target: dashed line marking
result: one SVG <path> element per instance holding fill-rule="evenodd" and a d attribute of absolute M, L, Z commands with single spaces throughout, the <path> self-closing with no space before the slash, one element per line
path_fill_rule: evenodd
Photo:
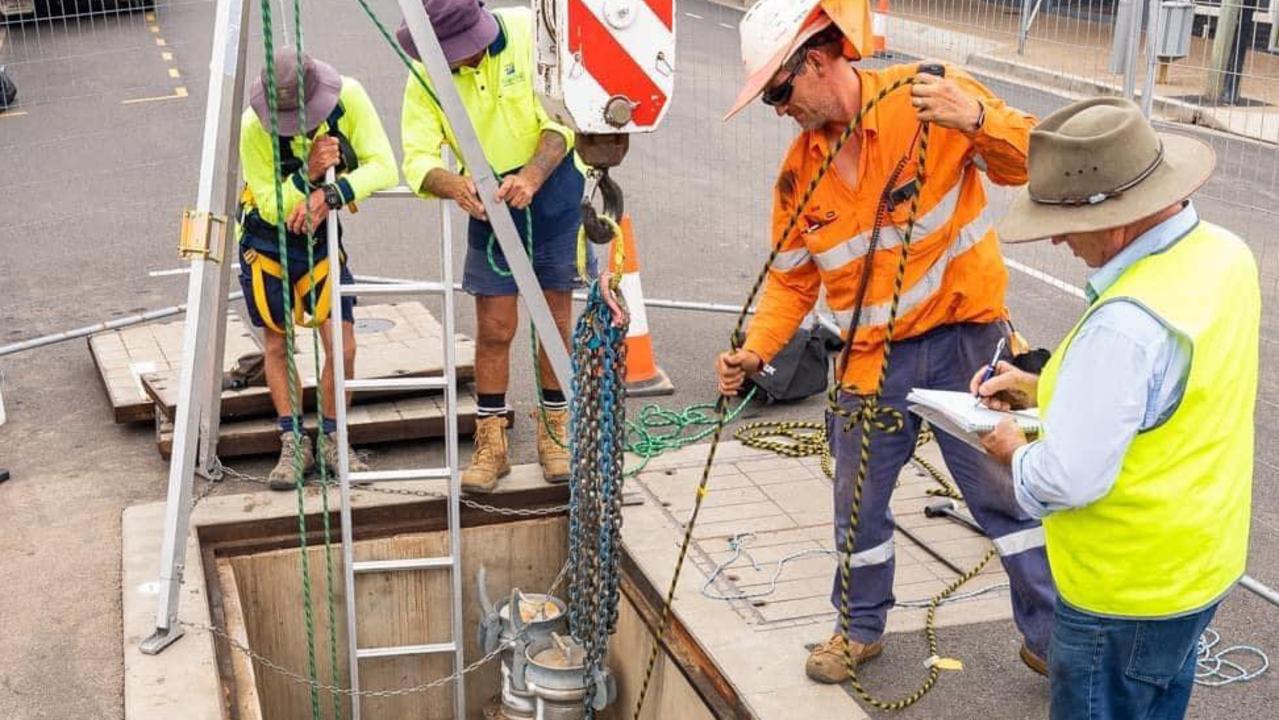
<path fill-rule="evenodd" d="M 158 34 L 160 32 L 160 28 L 158 26 L 152 25 L 150 26 L 149 27 L 149 31 L 154 34 Z"/>
<path fill-rule="evenodd" d="M 171 78 L 177 79 L 181 77 L 178 69 L 170 67 L 168 71 Z"/>
<path fill-rule="evenodd" d="M 690 12 L 685 12 L 684 15 L 697 20 L 701 20 L 705 19 L 704 17 Z"/>
<path fill-rule="evenodd" d="M 161 37 L 157 37 L 155 40 L 157 46 L 163 47 L 167 46 L 165 39 Z"/>
<path fill-rule="evenodd" d="M 161 53 L 162 59 L 169 62 L 173 62 L 173 53 L 166 51 Z"/>
<path fill-rule="evenodd" d="M 170 95 L 139 98 L 121 101 L 121 104 L 129 105 L 171 100 L 184 98 L 188 97 L 188 90 L 183 86 L 178 86 L 173 94 Z"/>
<path fill-rule="evenodd" d="M 25 116 L 30 113 L 27 111 L 13 111 L 8 110 L 0 112 L 0 120 L 7 118 L 11 118 Z"/>
<path fill-rule="evenodd" d="M 717 23 L 720 27 L 731 30 L 736 30 L 737 27 L 726 23 Z"/>

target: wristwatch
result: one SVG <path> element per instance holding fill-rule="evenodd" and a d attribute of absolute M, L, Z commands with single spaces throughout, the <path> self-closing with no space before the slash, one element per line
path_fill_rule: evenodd
<path fill-rule="evenodd" d="M 322 187 L 326 205 L 332 210 L 339 210 L 344 204 L 342 193 L 335 184 L 328 184 Z"/>

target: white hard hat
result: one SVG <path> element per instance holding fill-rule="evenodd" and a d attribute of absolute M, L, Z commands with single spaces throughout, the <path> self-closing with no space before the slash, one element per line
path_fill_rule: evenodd
<path fill-rule="evenodd" d="M 724 119 L 726 120 L 760 95 L 782 64 L 807 40 L 830 25 L 833 20 L 823 11 L 821 0 L 760 0 L 747 11 L 740 24 L 741 50 L 746 81 L 733 106 Z"/>

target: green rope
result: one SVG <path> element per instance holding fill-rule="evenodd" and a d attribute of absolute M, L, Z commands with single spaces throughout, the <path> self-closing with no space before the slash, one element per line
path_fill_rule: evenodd
<path fill-rule="evenodd" d="M 332 485 L 325 455 L 325 450 L 328 439 L 323 427 L 325 400 L 325 390 L 320 359 L 320 331 L 312 328 L 311 337 L 316 389 L 316 422 L 318 429 L 315 450 L 321 491 L 327 620 L 330 670 L 330 684 L 339 684 L 339 675 L 334 550 L 329 496 Z M 307 210 L 304 218 L 307 243 L 308 277 L 314 277 L 315 265 L 315 232 L 309 211 L 309 200 L 313 190 L 307 165 L 313 142 L 312 134 L 305 132 L 309 125 L 307 121 L 303 57 L 305 44 L 303 36 L 300 0 L 293 1 L 300 129 L 303 145 L 304 170 L 302 174 L 304 186 L 303 203 Z M 328 282 L 340 282 L 341 250 L 334 266 L 334 258 L 329 258 L 331 271 Z M 341 698 L 335 693 L 332 697 L 334 720 L 341 720 L 343 713 Z M 328 362 L 332 364 L 335 372 L 345 373 L 345 358 L 333 358 L 329 352 Z M 317 283 L 312 282 L 307 290 L 311 308 L 317 308 Z M 308 628 L 308 648 L 313 654 L 315 645 L 314 628 L 311 624 Z M 303 569 L 308 576 L 303 579 L 309 588 L 309 564 Z M 291 294 L 286 282 L 282 282 L 282 293 Z M 337 222 L 336 209 L 331 220 Z M 308 590 L 306 603 L 312 602 Z M 337 327 L 332 332 L 342 332 L 342 327 Z M 283 264 L 285 274 L 287 278 L 287 264 Z M 324 291 L 332 292 L 327 286 Z"/>
<path fill-rule="evenodd" d="M 274 170 L 273 175 L 277 221 L 277 244 L 282 265 L 286 270 L 282 285 L 282 294 L 287 365 L 288 392 L 292 418 L 294 440 L 300 447 L 303 438 L 298 384 L 298 373 L 294 357 L 295 333 L 292 311 L 292 292 L 283 292 L 283 286 L 287 284 L 287 261 L 288 253 L 283 202 L 283 189 L 280 177 L 281 161 L 278 109 L 278 90 L 275 73 L 272 12 L 270 0 L 260 0 L 262 18 L 266 89 Z M 312 716 L 313 720 L 322 720 L 318 688 L 318 678 L 314 642 L 314 624 L 306 533 L 305 511 L 303 490 L 304 468 L 300 454 L 294 453 L 294 473 L 297 502 L 304 619 L 307 632 L 307 660 Z"/>
<path fill-rule="evenodd" d="M 651 402 L 641 409 L 638 420 L 628 420 L 626 424 L 626 450 L 642 458 L 641 464 L 623 473 L 628 478 L 643 471 L 650 460 L 666 452 L 679 449 L 701 441 L 715 432 L 719 421 L 715 414 L 716 403 L 701 403 L 690 405 L 680 410 L 669 410 Z M 748 394 L 724 418 L 724 425 L 733 422 L 754 397 L 757 389 L 753 386 Z"/>

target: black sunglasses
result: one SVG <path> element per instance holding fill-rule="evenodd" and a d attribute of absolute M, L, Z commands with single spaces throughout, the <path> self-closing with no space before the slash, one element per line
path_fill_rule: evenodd
<path fill-rule="evenodd" d="M 793 83 L 803 66 L 804 62 L 802 57 L 795 64 L 784 81 L 765 90 L 761 96 L 761 100 L 768 106 L 775 107 L 788 102 L 793 92 Z"/>

